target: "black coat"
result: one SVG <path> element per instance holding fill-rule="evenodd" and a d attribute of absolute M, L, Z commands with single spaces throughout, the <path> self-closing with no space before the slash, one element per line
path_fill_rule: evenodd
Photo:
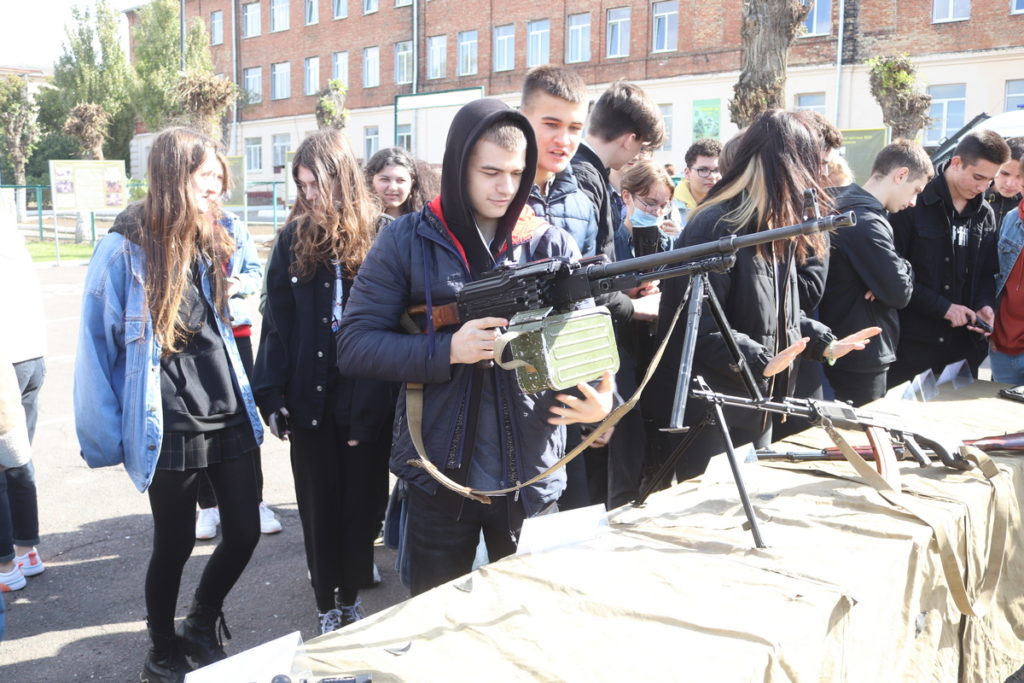
<path fill-rule="evenodd" d="M 821 321 L 829 326 L 837 336 L 843 337 L 866 327 L 877 326 L 883 330 L 864 349 L 836 360 L 836 368 L 847 371 L 864 372 L 881 370 L 896 360 L 896 350 L 900 334 L 899 311 L 908 305 L 913 291 L 913 270 L 909 262 L 896 253 L 893 231 L 884 208 L 876 198 L 855 183 L 836 198 L 836 209 L 842 212 L 853 211 L 858 219 L 855 226 L 839 229 L 832 234 L 827 286 L 819 309 Z M 875 301 L 864 299 L 868 290 L 874 294 Z"/>
<path fill-rule="evenodd" d="M 334 269 L 322 264 L 308 281 L 301 281 L 288 271 L 294 260 L 292 245 L 295 237 L 296 223 L 289 223 L 280 234 L 271 254 L 266 271 L 267 300 L 260 343 L 254 367 L 253 387 L 256 401 L 265 420 L 282 406 L 287 407 L 293 424 L 306 429 L 317 429 L 332 417 L 338 426 L 347 429 L 349 439 L 368 441 L 376 440 L 390 422 L 394 413 L 397 386 L 387 382 L 342 376 L 337 370 L 335 341 L 331 326 L 336 277 Z M 346 304 L 352 280 L 343 279 L 343 290 Z"/>
<path fill-rule="evenodd" d="M 952 329 L 944 317 L 952 303 L 964 305 L 976 311 L 985 306 L 995 307 L 995 275 L 998 270 L 996 245 L 997 233 L 992 209 L 980 194 L 969 201 L 961 213 L 956 213 L 942 167 L 926 186 L 914 206 L 890 216 L 897 253 L 910 262 L 914 272 L 914 289 L 909 305 L 900 312 L 900 341 L 937 347 L 947 347 L 952 353 L 954 345 L 984 355 L 985 339 L 962 328 Z M 954 248 L 952 232 L 954 224 L 966 229 L 966 245 Z"/>

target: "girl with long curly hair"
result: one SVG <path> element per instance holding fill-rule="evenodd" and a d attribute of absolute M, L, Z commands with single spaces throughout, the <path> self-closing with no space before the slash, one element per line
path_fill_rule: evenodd
<path fill-rule="evenodd" d="M 387 496 L 387 463 L 394 398 L 390 384 L 341 376 L 337 369 L 334 333 L 342 319 L 353 280 L 381 224 L 387 221 L 370 195 L 361 170 L 342 132 L 326 130 L 312 134 L 299 147 L 293 159 L 293 176 L 299 191 L 296 203 L 274 247 L 267 268 L 267 302 L 254 374 L 256 400 L 273 433 L 288 442 L 307 559 L 322 634 L 362 618 L 358 590 L 373 584 L 373 544 L 379 524 L 380 501 Z"/>

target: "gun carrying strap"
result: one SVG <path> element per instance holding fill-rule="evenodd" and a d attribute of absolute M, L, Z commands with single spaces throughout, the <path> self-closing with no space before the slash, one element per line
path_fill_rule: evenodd
<path fill-rule="evenodd" d="M 1000 577 L 1008 530 L 1009 502 L 1006 477 L 986 454 L 972 446 L 960 445 L 960 455 L 975 464 L 992 487 L 992 517 L 990 537 L 986 546 L 988 550 L 988 562 L 972 601 L 958 560 L 945 515 L 925 505 L 917 498 L 894 487 L 858 454 L 830 422 L 825 422 L 822 426 L 860 476 L 879 492 L 886 501 L 910 514 L 931 527 L 937 545 L 946 582 L 957 608 L 966 616 L 981 617 L 987 612 Z"/>
<path fill-rule="evenodd" d="M 409 432 L 419 459 L 407 461 L 412 465 L 421 467 L 443 486 L 468 498 L 485 503 L 490 503 L 490 496 L 511 494 L 536 483 L 549 476 L 586 451 L 596 440 L 613 427 L 634 407 L 657 368 L 688 298 L 688 291 L 677 307 L 664 337 L 653 355 L 651 362 L 638 388 L 630 398 L 615 409 L 577 446 L 552 466 L 528 480 L 507 488 L 490 491 L 477 491 L 456 482 L 439 470 L 427 457 L 422 437 L 423 397 L 423 384 L 406 383 L 406 411 Z"/>

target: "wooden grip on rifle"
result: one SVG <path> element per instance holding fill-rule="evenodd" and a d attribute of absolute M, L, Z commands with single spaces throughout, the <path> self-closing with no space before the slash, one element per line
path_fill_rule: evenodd
<path fill-rule="evenodd" d="M 457 306 L 455 302 L 443 305 L 432 307 L 432 315 L 435 329 L 441 329 L 450 326 L 461 324 Z M 411 317 L 418 315 L 426 315 L 427 311 L 427 307 L 422 304 L 407 307 L 406 313 Z M 420 330 L 425 333 L 426 329 Z"/>

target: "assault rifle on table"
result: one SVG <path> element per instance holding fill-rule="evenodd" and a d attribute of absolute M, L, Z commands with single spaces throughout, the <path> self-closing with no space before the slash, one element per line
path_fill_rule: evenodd
<path fill-rule="evenodd" d="M 795 225 L 743 235 L 729 235 L 708 243 L 608 263 L 603 255 L 580 260 L 552 258 L 521 265 L 505 263 L 467 285 L 458 294 L 455 303 L 432 307 L 433 326 L 440 328 L 486 317 L 509 318 L 509 329 L 497 341 L 494 360 L 504 369 L 516 369 L 520 386 L 527 394 L 547 389 L 559 390 L 600 377 L 605 370 L 617 371 L 618 357 L 609 310 L 602 306 L 574 311 L 576 303 L 611 293 L 633 289 L 655 280 L 725 271 L 732 267 L 739 249 L 854 225 L 857 220 L 853 212 L 811 219 Z M 423 305 L 408 309 L 410 316 L 426 313 Z M 511 361 L 502 359 L 508 346 L 511 351 Z M 414 324 L 404 323 L 412 332 Z"/>
<path fill-rule="evenodd" d="M 920 432 L 907 427 L 904 420 L 897 416 L 859 410 L 848 404 L 835 401 L 789 398 L 779 401 L 759 400 L 727 395 L 704 389 L 694 389 L 690 394 L 712 403 L 803 418 L 815 426 L 830 426 L 840 429 L 866 431 L 870 428 L 880 428 L 890 435 L 897 449 L 901 446 L 923 467 L 930 467 L 931 461 L 925 449 L 931 450 L 948 467 L 958 470 L 971 470 L 971 463 L 959 455 L 959 442 L 947 443 L 924 435 Z"/>

